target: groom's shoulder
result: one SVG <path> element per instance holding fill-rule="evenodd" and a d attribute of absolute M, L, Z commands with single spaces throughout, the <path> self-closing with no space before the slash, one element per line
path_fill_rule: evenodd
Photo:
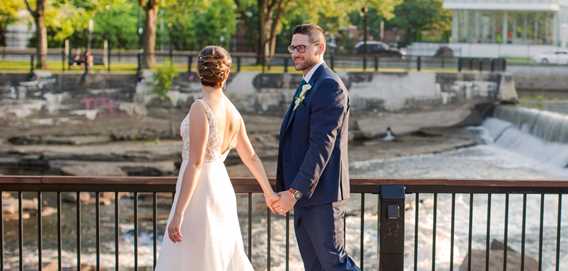
<path fill-rule="evenodd" d="M 345 92 L 346 95 L 347 93 L 347 89 L 344 84 L 339 75 L 326 66 L 319 79 L 318 82 L 319 87 L 336 89 L 336 91 L 341 93 Z"/>

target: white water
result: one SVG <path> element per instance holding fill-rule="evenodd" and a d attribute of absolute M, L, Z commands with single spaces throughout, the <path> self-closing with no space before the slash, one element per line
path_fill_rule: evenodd
<path fill-rule="evenodd" d="M 521 131 L 532 135 L 542 139 L 548 142 L 556 142 L 564 144 L 568 144 L 568 115 L 545 111 L 520 107 L 504 106 L 498 106 L 494 113 L 495 117 L 513 124 Z"/>

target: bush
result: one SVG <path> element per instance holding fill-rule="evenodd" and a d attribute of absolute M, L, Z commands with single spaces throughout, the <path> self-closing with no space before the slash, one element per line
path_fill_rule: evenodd
<path fill-rule="evenodd" d="M 159 67 L 156 71 L 154 78 L 154 85 L 153 92 L 162 100 L 169 98 L 167 94 L 170 90 L 172 88 L 173 82 L 176 76 L 177 76 L 177 72 L 172 62 L 167 62 Z"/>

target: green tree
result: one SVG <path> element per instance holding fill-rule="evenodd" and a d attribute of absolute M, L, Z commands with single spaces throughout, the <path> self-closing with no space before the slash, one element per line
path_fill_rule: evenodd
<path fill-rule="evenodd" d="M 17 0 L 2 0 L 0 3 L 0 46 L 6 46 L 4 38 L 7 26 L 12 23 L 16 20 L 18 11 L 23 7 L 21 1 Z"/>
<path fill-rule="evenodd" d="M 213 0 L 206 10 L 200 12 L 196 12 L 193 17 L 191 28 L 194 35 L 195 47 L 200 49 L 206 45 L 217 44 L 228 47 L 230 41 L 232 36 L 236 30 L 236 21 L 235 6 L 232 0 Z"/>
<path fill-rule="evenodd" d="M 236 20 L 237 12 L 235 4 L 232 0 L 210 0 L 212 1 L 194 2 L 179 2 L 167 8 L 165 12 L 167 15 L 167 23 L 169 31 L 168 36 L 174 43 L 175 49 L 184 49 L 199 50 L 207 45 L 219 45 L 229 47 L 231 38 L 234 34 L 236 30 Z M 187 10 L 193 10 L 193 12 L 187 12 Z"/>
<path fill-rule="evenodd" d="M 256 0 L 235 0 L 235 12 L 236 16 L 235 23 L 238 27 L 240 33 L 244 34 L 244 38 L 245 44 L 237 44 L 237 50 L 246 50 L 256 52 L 259 57 L 259 37 L 260 37 L 258 29 L 259 29 L 259 17 L 258 6 Z M 260 57 L 256 59 L 260 62 Z"/>
<path fill-rule="evenodd" d="M 145 14 L 143 37 L 143 41 L 144 59 L 143 63 L 144 67 L 149 68 L 154 67 L 156 63 L 155 56 L 155 52 L 157 32 L 157 28 L 158 12 L 160 8 L 166 8 L 169 6 L 175 5 L 177 1 L 186 2 L 180 5 L 185 8 L 182 10 L 189 13 L 194 11 L 187 7 L 191 7 L 195 4 L 201 2 L 200 0 L 138 0 L 139 6 L 144 10 Z"/>
<path fill-rule="evenodd" d="M 258 21 L 259 22 L 258 29 L 259 33 L 258 44 L 258 50 L 259 59 L 263 61 L 268 58 L 269 59 L 273 57 L 275 53 L 277 38 L 277 36 L 280 32 L 282 28 L 281 21 L 282 23 L 282 18 L 288 11 L 291 5 L 289 5 L 295 1 L 289 0 L 258 0 L 257 2 L 259 18 Z"/>
<path fill-rule="evenodd" d="M 290 41 L 293 27 L 298 24 L 307 22 L 316 23 L 321 26 L 325 30 L 328 37 L 336 37 L 341 36 L 341 30 L 353 24 L 363 28 L 363 21 L 361 13 L 361 9 L 365 6 L 369 8 L 370 22 L 369 29 L 373 29 L 371 33 L 378 33 L 381 18 L 392 18 L 394 8 L 401 0 L 369 0 L 349 1 L 335 0 L 331 1 L 327 0 L 314 0 L 312 1 L 295 1 L 291 3 L 290 10 L 282 20 L 283 28 L 282 34 L 278 42 L 286 44 Z M 286 46 L 280 46 L 282 49 Z"/>
<path fill-rule="evenodd" d="M 432 31 L 443 34 L 445 32 L 450 32 L 451 17 L 448 11 L 443 9 L 442 0 L 404 0 L 404 2 L 395 8 L 395 16 L 391 22 L 393 26 L 397 27 L 406 32 L 406 34 L 402 44 L 406 45 L 416 41 L 421 41 L 424 39 L 423 34 L 426 31 Z"/>
<path fill-rule="evenodd" d="M 31 0 L 24 0 L 26 7 L 30 14 L 34 19 L 36 30 L 36 43 L 37 67 L 41 69 L 47 69 L 47 29 L 45 19 L 46 15 L 46 11 L 48 7 L 48 0 L 36 0 L 32 2 Z"/>
<path fill-rule="evenodd" d="M 367 25 L 369 36 L 369 40 L 373 39 L 378 40 L 382 33 L 380 33 L 381 29 L 381 23 L 385 20 L 380 13 L 376 8 L 372 7 L 368 9 L 367 16 L 368 20 Z M 363 12 L 359 11 L 352 11 L 349 15 L 350 22 L 363 32 L 364 30 L 364 16 Z"/>
<path fill-rule="evenodd" d="M 68 1 L 62 0 L 53 0 L 46 12 L 46 25 L 48 34 L 48 47 L 60 47 L 63 41 L 72 37 L 73 37 L 72 41 L 74 44 L 78 36 L 75 34 L 79 33 L 87 28 L 89 19 L 93 16 L 86 8 L 86 6 Z"/>
<path fill-rule="evenodd" d="M 144 67 L 149 68 L 155 66 L 155 55 L 156 33 L 157 18 L 158 12 L 160 5 L 164 5 L 164 1 L 158 0 L 138 0 L 140 7 L 142 7 L 145 13 L 145 19 L 143 37 L 144 60 L 143 63 Z"/>
<path fill-rule="evenodd" d="M 72 46 L 78 47 L 82 47 L 87 45 L 89 19 L 94 21 L 94 28 L 92 45 L 95 47 L 102 45 L 104 39 L 111 40 L 111 44 L 119 44 L 123 48 L 134 48 L 137 46 L 136 29 L 136 13 L 137 5 L 129 0 L 93 0 L 89 1 L 75 0 L 51 0 L 45 10 L 45 24 L 48 35 L 47 39 L 48 43 L 48 47 L 61 47 L 64 40 L 70 40 Z M 33 37 L 32 43 L 37 45 L 37 37 Z"/>
<path fill-rule="evenodd" d="M 93 41 L 94 46 L 100 47 L 103 43 L 104 40 L 109 40 L 110 46 L 118 48 L 138 48 L 139 44 L 139 40 L 137 32 L 137 12 L 138 6 L 130 1 L 122 0 L 112 5 L 109 5 L 103 9 L 94 16 L 95 27 Z"/>

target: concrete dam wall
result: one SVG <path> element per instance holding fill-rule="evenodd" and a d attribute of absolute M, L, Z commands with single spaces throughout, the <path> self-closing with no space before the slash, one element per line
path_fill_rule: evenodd
<path fill-rule="evenodd" d="M 399 133 L 410 132 L 426 127 L 452 126 L 464 122 L 474 114 L 479 115 L 472 124 L 479 124 L 484 116 L 475 110 L 477 105 L 504 102 L 514 103 L 518 100 L 514 82 L 510 75 L 499 73 L 440 73 L 418 72 L 392 73 L 367 73 L 347 72 L 339 74 L 350 91 L 353 118 L 364 129 L 367 136 L 371 137 L 390 127 Z M 154 86 L 153 73 L 146 71 L 139 79 L 135 75 L 113 74 L 92 74 L 83 81 L 80 74 L 59 74 L 39 73 L 31 80 L 26 74 L 0 74 L 0 119 L 24 118 L 38 112 L 46 112 L 49 114 L 81 116 L 92 121 L 100 114 L 117 113 L 145 116 L 154 108 L 166 108 L 176 110 L 187 111 L 190 104 L 201 95 L 200 83 L 196 73 L 181 73 L 175 80 L 166 100 L 159 99 L 153 90 Z M 226 93 L 241 112 L 245 113 L 281 116 L 291 103 L 293 91 L 303 77 L 297 73 L 276 74 L 251 72 L 239 72 L 231 75 L 226 86 Z"/>

